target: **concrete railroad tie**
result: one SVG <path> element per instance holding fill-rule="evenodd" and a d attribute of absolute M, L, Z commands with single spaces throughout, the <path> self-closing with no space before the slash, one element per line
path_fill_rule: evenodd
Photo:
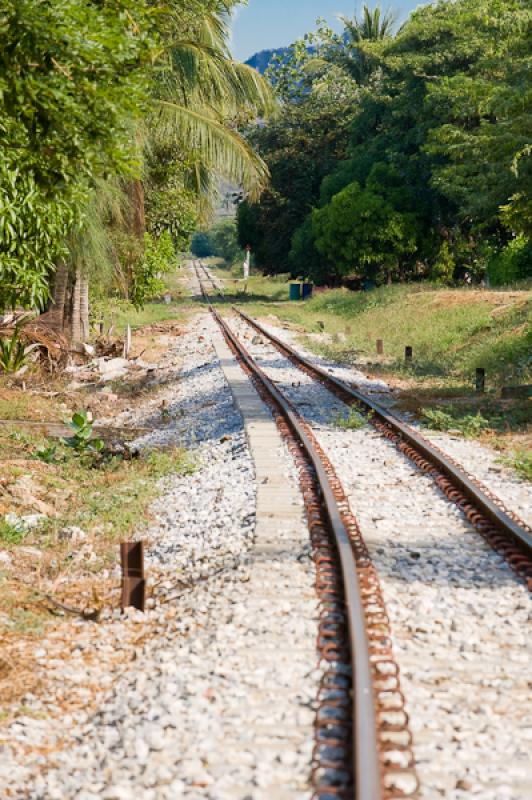
<path fill-rule="evenodd" d="M 250 720 L 264 718 L 265 711 L 282 710 L 282 724 L 255 724 L 251 740 L 246 745 L 258 758 L 272 761 L 272 785 L 260 789 L 254 797 L 293 800 L 308 796 L 310 785 L 300 778 L 290 780 L 290 769 L 278 767 L 287 754 L 308 754 L 309 769 L 313 737 L 313 715 L 300 691 L 316 662 L 315 633 L 313 626 L 302 629 L 294 623 L 303 606 L 302 616 L 309 618 L 309 598 L 311 598 L 310 618 L 317 618 L 317 602 L 313 604 L 314 567 L 308 558 L 301 558 L 309 544 L 302 499 L 296 478 L 287 476 L 286 460 L 283 461 L 283 441 L 271 416 L 220 333 L 213 334 L 213 343 L 235 402 L 242 415 L 250 449 L 255 465 L 257 486 L 256 535 L 250 566 L 250 630 L 247 652 L 248 667 L 255 675 L 245 688 Z M 231 741 L 236 733 L 228 730 L 223 749 L 239 748 L 239 739 Z"/>

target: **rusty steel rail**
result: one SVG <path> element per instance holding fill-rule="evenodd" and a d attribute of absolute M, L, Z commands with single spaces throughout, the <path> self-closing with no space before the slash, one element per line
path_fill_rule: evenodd
<path fill-rule="evenodd" d="M 225 322 L 211 305 L 211 310 L 222 331 L 242 361 L 257 378 L 278 407 L 293 433 L 300 441 L 314 469 L 321 489 L 323 505 L 328 518 L 329 527 L 335 540 L 343 577 L 353 670 L 354 712 L 353 731 L 355 771 L 357 788 L 356 800 L 378 800 L 382 797 L 380 760 L 377 743 L 377 735 L 369 650 L 362 600 L 356 565 L 348 533 L 344 525 L 325 469 L 305 429 L 284 397 L 253 360 Z"/>
<path fill-rule="evenodd" d="M 213 277 L 201 261 L 194 262 L 196 273 L 204 298 L 209 302 L 208 296 L 203 289 L 202 281 L 201 280 L 198 269 L 197 264 L 199 264 L 199 267 L 202 271 L 205 277 L 210 283 L 216 293 L 222 298 L 224 298 L 224 293 L 222 285 L 216 280 Z"/>
<path fill-rule="evenodd" d="M 322 383 L 345 401 L 354 402 L 371 413 L 373 424 L 399 446 L 401 450 L 425 471 L 438 470 L 433 475 L 446 495 L 463 509 L 470 520 L 498 551 L 503 553 L 514 570 L 526 578 L 532 588 L 532 532 L 529 526 L 515 514 L 506 508 L 503 502 L 451 458 L 388 410 L 344 381 L 334 376 L 297 352 L 290 346 L 268 331 L 259 323 L 237 308 L 233 307 L 237 314 L 268 340 L 297 366 Z M 514 546 L 508 550 L 508 538 Z"/>
<path fill-rule="evenodd" d="M 418 788 L 409 723 L 399 682 L 399 668 L 393 657 L 390 626 L 377 574 L 343 489 L 330 462 L 307 424 L 256 363 L 228 325 L 213 307 L 195 264 L 197 277 L 204 297 L 227 342 L 254 383 L 258 392 L 271 409 L 298 467 L 316 568 L 316 587 L 321 603 L 318 640 L 320 657 L 328 666 L 321 680 L 317 701 L 316 736 L 312 766 L 314 800 L 388 800 L 416 795 Z"/>

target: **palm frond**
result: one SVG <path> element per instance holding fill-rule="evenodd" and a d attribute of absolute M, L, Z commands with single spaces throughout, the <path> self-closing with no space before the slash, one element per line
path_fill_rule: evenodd
<path fill-rule="evenodd" d="M 167 100 L 158 100 L 157 105 L 157 122 L 161 135 L 179 136 L 185 144 L 188 152 L 199 152 L 205 167 L 217 174 L 241 184 L 247 192 L 256 197 L 267 183 L 269 175 L 267 166 L 240 134 L 210 114 L 208 110 L 196 110 Z"/>
<path fill-rule="evenodd" d="M 248 66 L 228 59 L 220 51 L 205 43 L 188 40 L 180 40 L 174 44 L 166 62 L 161 65 L 158 71 L 154 89 L 155 98 L 169 101 L 173 100 L 183 106 L 194 107 L 200 105 L 213 107 L 230 116 L 245 108 L 259 114 L 269 114 L 273 112 L 276 103 L 274 93 L 268 81 L 255 70 Z"/>

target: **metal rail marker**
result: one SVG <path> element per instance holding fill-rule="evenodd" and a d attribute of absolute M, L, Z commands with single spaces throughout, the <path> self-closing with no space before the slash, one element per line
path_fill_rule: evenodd
<path fill-rule="evenodd" d="M 144 541 L 137 542 L 122 542 L 120 547 L 122 574 L 122 587 L 121 606 L 122 610 L 131 606 L 141 611 L 145 611 L 146 589 L 146 584 L 144 568 Z"/>

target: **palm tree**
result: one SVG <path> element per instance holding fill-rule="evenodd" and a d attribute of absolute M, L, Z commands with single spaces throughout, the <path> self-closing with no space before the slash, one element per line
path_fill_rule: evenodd
<path fill-rule="evenodd" d="M 250 196 L 257 199 L 269 178 L 268 168 L 238 131 L 237 123 L 245 114 L 246 120 L 273 112 L 276 102 L 270 84 L 254 69 L 233 60 L 228 48 L 229 34 L 229 13 L 236 0 L 216 0 L 207 7 L 201 1 L 192 9 L 188 0 L 174 0 L 174 15 L 166 37 L 166 45 L 154 70 L 152 90 L 152 108 L 142 130 L 137 131 L 137 137 L 144 154 L 154 149 L 175 147 L 192 161 L 187 186 L 197 196 L 199 216 L 204 220 L 211 215 L 217 199 L 219 183 L 222 177 L 241 187 Z M 129 228 L 140 237 L 144 229 L 144 193 L 142 183 L 136 180 L 127 188 L 133 216 Z"/>
<path fill-rule="evenodd" d="M 390 9 L 383 13 L 378 4 L 372 11 L 364 4 L 361 20 L 356 17 L 351 19 L 342 15 L 340 19 L 344 26 L 344 31 L 347 45 L 343 53 L 341 53 L 338 62 L 339 66 L 360 85 L 366 84 L 373 73 L 373 67 L 364 50 L 361 46 L 364 42 L 374 42 L 389 38 L 393 35 L 393 31 L 396 21 L 396 14 Z"/>
<path fill-rule="evenodd" d="M 268 168 L 238 131 L 237 122 L 244 116 L 248 119 L 272 112 L 275 106 L 273 92 L 268 82 L 254 70 L 233 60 L 228 49 L 229 33 L 229 13 L 236 0 L 172 0 L 170 15 L 167 20 L 163 47 L 152 70 L 151 110 L 144 122 L 131 135 L 137 140 L 140 159 L 145 161 L 146 154 L 154 144 L 168 144 L 191 156 L 190 184 L 198 199 L 198 206 L 204 217 L 213 209 L 220 178 L 224 177 L 240 186 L 252 197 L 257 197 L 268 181 Z M 75 340 L 87 334 L 88 279 L 102 269 L 118 271 L 117 279 L 126 295 L 131 273 L 131 264 L 117 264 L 108 223 L 110 199 L 116 201 L 116 193 L 122 194 L 123 215 L 112 213 L 114 226 L 141 241 L 145 229 L 144 186 L 141 178 L 120 184 L 116 181 L 100 181 L 94 191 L 85 215 L 85 224 L 70 238 L 68 266 L 70 293 L 63 286 L 64 269 L 58 284 L 58 306 L 70 296 L 74 299 L 71 332 Z"/>
<path fill-rule="evenodd" d="M 254 117 L 273 111 L 275 103 L 270 84 L 255 70 L 232 59 L 228 49 L 228 11 L 235 2 L 219 0 L 213 9 L 205 9 L 184 37 L 178 28 L 156 72 L 153 96 L 153 113 L 149 121 L 150 135 L 156 139 L 177 142 L 185 152 L 196 154 L 196 164 L 193 175 L 196 190 L 200 196 L 210 198 L 220 175 L 242 186 L 247 193 L 257 196 L 268 181 L 268 170 L 265 164 L 238 132 L 236 121 L 243 112 Z"/>
<path fill-rule="evenodd" d="M 366 4 L 363 10 L 361 20 L 356 17 L 351 19 L 343 15 L 339 17 L 343 24 L 346 33 L 352 43 L 359 43 L 366 40 L 373 41 L 386 38 L 392 35 L 394 26 L 396 21 L 396 16 L 392 9 L 388 9 L 384 14 L 378 5 L 371 11 Z"/>
<path fill-rule="evenodd" d="M 309 59 L 305 67 L 307 72 L 313 75 L 318 89 L 321 85 L 319 81 L 325 76 L 348 77 L 360 86 L 366 85 L 374 74 L 375 66 L 363 47 L 366 42 L 375 42 L 390 38 L 393 34 L 396 18 L 395 13 L 389 9 L 384 14 L 378 5 L 372 10 L 365 5 L 360 19 L 355 15 L 352 19 L 342 15 L 338 16 L 344 27 L 342 37 L 336 37 L 333 47 L 324 47 L 319 54 Z"/>

